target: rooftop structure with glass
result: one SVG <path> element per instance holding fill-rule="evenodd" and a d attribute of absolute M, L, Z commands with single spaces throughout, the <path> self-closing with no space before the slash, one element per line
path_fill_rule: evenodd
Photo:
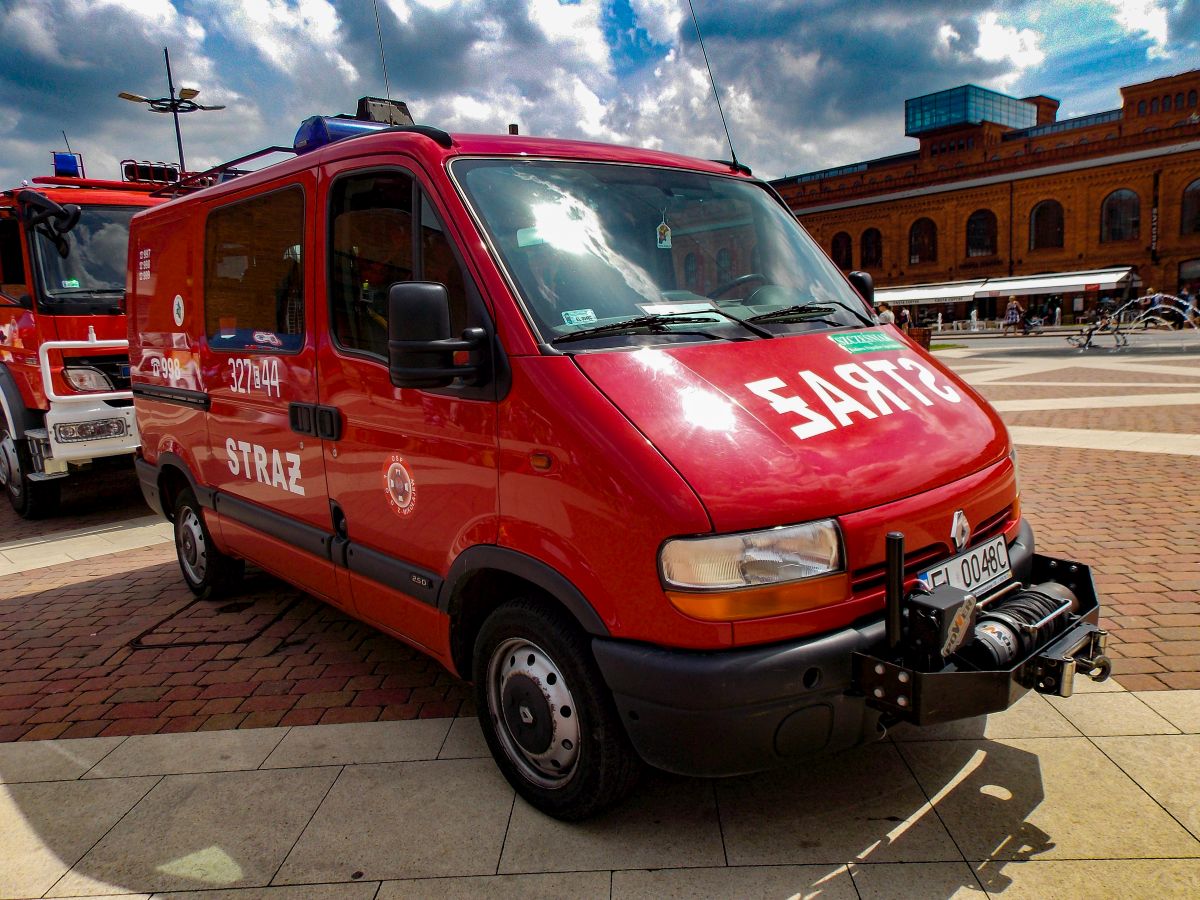
<path fill-rule="evenodd" d="M 905 105 L 905 135 L 916 137 L 928 132 L 953 126 L 976 124 L 986 121 L 1013 128 L 1024 129 L 1037 125 L 1037 105 L 974 85 L 964 85 L 906 100 Z"/>

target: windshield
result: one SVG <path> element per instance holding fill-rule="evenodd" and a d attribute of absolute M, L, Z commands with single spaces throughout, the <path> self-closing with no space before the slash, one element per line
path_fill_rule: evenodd
<path fill-rule="evenodd" d="M 62 255 L 55 241 L 39 227 L 34 240 L 41 279 L 42 295 L 52 304 L 83 298 L 89 295 L 122 294 L 125 287 L 125 274 L 130 220 L 139 207 L 84 206 L 78 222 L 61 240 L 65 242 L 66 256 Z"/>
<path fill-rule="evenodd" d="M 768 192 L 754 182 L 665 168 L 575 162 L 476 159 L 455 161 L 453 170 L 514 281 L 544 341 L 566 344 L 635 333 L 643 340 L 754 339 L 796 332 L 871 325 L 871 311 L 790 215 Z"/>

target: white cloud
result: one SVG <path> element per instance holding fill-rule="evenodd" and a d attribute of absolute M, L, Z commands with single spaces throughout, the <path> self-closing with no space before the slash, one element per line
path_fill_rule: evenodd
<path fill-rule="evenodd" d="M 646 31 L 650 39 L 657 44 L 664 45 L 671 44 L 678 33 L 685 16 L 684 5 L 680 0 L 631 0 L 630 4 L 634 13 L 635 24 Z"/>
<path fill-rule="evenodd" d="M 1170 55 L 1166 47 L 1168 36 L 1168 13 L 1167 4 L 1158 0 L 1108 0 L 1109 5 L 1113 7 L 1115 21 L 1128 33 L 1149 38 L 1152 44 L 1147 53 L 1151 57 L 1165 58 Z"/>
<path fill-rule="evenodd" d="M 1011 82 L 1019 78 L 1023 70 L 1040 65 L 1046 57 L 1040 46 L 1041 35 L 1030 28 L 1018 29 L 1001 23 L 996 12 L 987 12 L 978 19 L 979 43 L 974 52 L 976 56 L 988 62 L 1008 62 L 1012 68 L 1001 80 Z"/>
<path fill-rule="evenodd" d="M 217 15 L 230 39 L 248 43 L 271 65 L 282 72 L 294 72 L 300 59 L 310 60 L 314 50 L 330 64 L 343 81 L 355 81 L 358 77 L 357 68 L 340 52 L 338 35 L 341 22 L 335 7 L 327 0 L 217 0 Z"/>

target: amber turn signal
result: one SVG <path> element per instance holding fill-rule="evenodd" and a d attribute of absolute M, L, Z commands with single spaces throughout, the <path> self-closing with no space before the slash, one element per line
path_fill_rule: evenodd
<path fill-rule="evenodd" d="M 849 597 L 849 577 L 845 572 L 793 582 L 725 591 L 703 592 L 666 591 L 667 596 L 672 605 L 685 615 L 699 620 L 725 622 L 770 617 L 802 612 L 842 602 Z"/>

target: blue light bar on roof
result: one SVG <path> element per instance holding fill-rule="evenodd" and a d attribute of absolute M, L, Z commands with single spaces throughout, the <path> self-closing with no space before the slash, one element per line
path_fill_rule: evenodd
<path fill-rule="evenodd" d="M 54 177 L 84 178 L 84 172 L 81 154 L 76 153 L 60 151 L 52 152 Z"/>
<path fill-rule="evenodd" d="M 389 128 L 389 124 L 363 121 L 354 119 L 329 116 L 313 116 L 303 121 L 294 139 L 294 148 L 297 154 L 303 154 L 343 139 Z"/>

